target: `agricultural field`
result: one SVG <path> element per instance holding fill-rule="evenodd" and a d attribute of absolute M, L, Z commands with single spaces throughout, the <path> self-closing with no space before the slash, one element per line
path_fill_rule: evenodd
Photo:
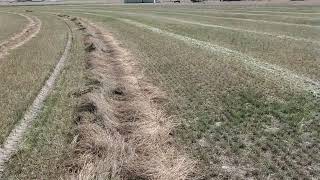
<path fill-rule="evenodd" d="M 320 6 L 306 6 L 276 5 L 272 6 L 208 5 L 109 5 L 92 3 L 86 5 L 14 6 L 0 7 L 0 23 L 10 21 L 6 27 L 0 27 L 0 108 L 0 175 L 4 179 L 162 179 L 319 179 L 320 173 Z"/>
<path fill-rule="evenodd" d="M 27 23 L 26 19 L 16 14 L 9 14 L 1 12 L 0 23 L 2 24 L 6 24 L 6 26 L 1 27 L 0 36 L 0 40 L 1 42 L 5 40 L 6 40 L 6 38 L 11 36 L 19 30 L 23 28 L 23 26 L 27 24 Z"/>

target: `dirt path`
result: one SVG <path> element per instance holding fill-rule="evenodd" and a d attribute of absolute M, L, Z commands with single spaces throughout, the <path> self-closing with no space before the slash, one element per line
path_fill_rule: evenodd
<path fill-rule="evenodd" d="M 16 126 L 11 132 L 5 141 L 2 148 L 0 148 L 0 178 L 1 178 L 5 163 L 7 161 L 17 152 L 19 147 L 23 141 L 23 137 L 32 124 L 32 123 L 40 112 L 43 106 L 43 104 L 46 99 L 53 88 L 54 88 L 55 82 L 63 68 L 72 44 L 72 35 L 70 30 L 68 36 L 68 40 L 66 44 L 64 52 L 62 55 L 53 72 L 50 76 L 48 80 L 47 80 L 31 106 L 26 112 L 22 120 Z M 31 33 L 30 36 L 26 36 L 27 39 L 32 37 L 34 33 Z M 13 46 L 17 46 L 17 44 Z"/>
<path fill-rule="evenodd" d="M 28 21 L 28 23 L 26 27 L 20 32 L 16 34 L 12 37 L 5 41 L 0 43 L 0 59 L 8 54 L 10 50 L 16 49 L 26 43 L 34 37 L 40 32 L 41 26 L 41 20 L 38 18 L 34 16 L 30 16 L 23 14 L 21 14 L 17 13 L 19 15 L 25 17 Z M 15 14 L 17 14 L 16 13 L 12 13 Z"/>
<path fill-rule="evenodd" d="M 175 124 L 174 120 L 166 115 L 161 109 L 160 101 L 166 99 L 165 95 L 161 91 L 146 80 L 135 59 L 126 49 L 122 48 L 112 35 L 102 28 L 86 20 L 80 20 L 75 22 L 86 36 L 85 40 L 86 50 L 88 54 L 87 68 L 90 73 L 87 90 L 79 93 L 83 101 L 77 109 L 77 122 L 78 130 L 75 136 L 74 152 L 69 156 L 73 158 L 70 161 L 66 179 L 140 179 L 175 180 L 184 179 L 192 173 L 193 165 L 193 161 L 188 158 L 185 153 L 178 150 L 174 143 L 172 136 L 170 135 Z"/>

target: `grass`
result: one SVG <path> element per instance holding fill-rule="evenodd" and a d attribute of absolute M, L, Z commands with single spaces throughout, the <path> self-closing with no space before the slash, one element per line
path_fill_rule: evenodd
<path fill-rule="evenodd" d="M 104 14 L 111 17 L 86 15 L 81 12 L 65 12 L 73 15 L 85 17 L 110 31 L 121 44 L 132 53 L 150 82 L 165 91 L 168 97 L 164 104 L 167 114 L 180 121 L 173 133 L 176 142 L 199 162 L 199 170 L 191 178 L 200 176 L 204 179 L 248 178 L 265 179 L 289 179 L 316 178 L 320 176 L 318 166 L 320 161 L 319 150 L 320 126 L 319 121 L 320 103 L 318 99 L 303 91 L 298 91 L 278 79 L 265 78 L 269 75 L 256 73 L 245 67 L 237 57 L 229 56 L 188 45 L 181 41 L 117 20 L 119 17 L 135 20 L 165 30 L 233 49 L 257 58 L 262 61 L 269 62 L 319 80 L 318 64 L 318 45 L 284 40 L 240 32 L 223 30 L 178 22 L 162 18 L 167 16 L 205 23 L 224 23 L 232 26 L 233 20 L 211 20 L 207 17 L 180 16 L 173 13 L 162 15 L 158 18 L 125 15 L 120 13 L 97 12 L 97 14 Z M 77 98 L 71 95 L 74 89 L 82 88 L 84 81 L 84 67 L 85 67 L 80 34 L 77 34 L 71 58 L 54 92 L 47 101 L 42 115 L 38 118 L 22 148 L 9 164 L 5 173 L 6 179 L 57 179 L 65 169 L 62 165 L 68 157 L 74 125 L 74 105 L 78 102 Z M 273 25 L 261 23 L 247 22 L 234 25 L 234 26 L 251 29 L 254 27 L 262 31 L 270 31 L 277 33 L 287 32 L 290 36 L 299 36 L 317 40 L 315 36 L 319 33 L 316 27 L 303 28 L 299 26 Z M 201 14 L 212 15 L 212 8 L 196 10 L 184 9 L 176 10 L 192 14 Z M 148 10 L 169 11 L 161 6 L 155 7 L 138 6 L 143 13 L 158 14 Z M 106 5 L 105 10 L 121 10 L 120 6 L 110 7 Z M 259 15 L 256 19 L 277 20 L 268 16 L 263 18 Z M 293 21 L 293 18 L 283 18 L 278 21 Z M 83 8 L 87 11 L 95 11 L 95 7 Z M 44 7 L 34 7 L 35 11 L 45 9 Z M 307 8 L 293 12 L 305 12 Z M 122 10 L 126 10 L 132 6 L 125 6 Z M 264 9 L 256 7 L 256 12 Z M 228 7 L 235 10 L 240 7 Z"/>
<path fill-rule="evenodd" d="M 39 179 L 43 178 L 48 179 L 58 179 L 66 170 L 64 165 L 64 161 L 71 150 L 70 144 L 73 139 L 72 133 L 75 129 L 74 124 L 74 111 L 73 109 L 77 104 L 79 100 L 73 94 L 83 87 L 85 82 L 85 58 L 83 49 L 82 38 L 79 33 L 79 31 L 75 31 L 74 36 L 73 47 L 70 54 L 64 70 L 60 77 L 56 87 L 48 99 L 42 113 L 36 120 L 32 129 L 26 137 L 26 140 L 21 149 L 8 165 L 3 178 L 8 179 Z"/>
<path fill-rule="evenodd" d="M 5 40 L 12 36 L 16 33 L 20 32 L 26 26 L 28 22 L 24 17 L 15 14 L 11 14 L 0 12 L 0 24 L 5 24 L 5 26 L 1 26 L 0 31 L 0 43 Z"/>
<path fill-rule="evenodd" d="M 299 18 L 294 18 L 293 22 L 286 22 L 280 23 L 283 21 L 276 21 L 275 23 L 271 22 L 269 23 L 256 21 L 252 19 L 245 17 L 241 17 L 237 16 L 230 19 L 225 16 L 219 16 L 210 14 L 193 12 L 194 11 L 183 11 L 179 10 L 177 11 L 169 10 L 171 11 L 165 10 L 146 10 L 141 8 L 136 10 L 134 9 L 129 9 L 125 12 L 120 9 L 106 8 L 97 7 L 92 11 L 100 13 L 106 10 L 112 10 L 116 12 L 120 12 L 124 13 L 127 12 L 142 13 L 146 17 L 150 14 L 161 16 L 176 17 L 181 19 L 194 21 L 202 23 L 214 24 L 224 26 L 249 30 L 253 30 L 257 31 L 282 34 L 291 36 L 302 37 L 312 39 L 318 39 L 318 34 L 317 27 L 311 28 L 313 27 L 304 26 L 304 24 L 299 24 Z M 79 10 L 79 8 L 73 8 L 67 7 L 67 10 Z M 318 25 L 319 21 L 318 19 L 315 19 L 315 26 Z M 90 11 L 90 8 L 83 8 L 84 11 Z M 294 23 L 289 26 L 282 23 Z M 63 11 L 63 8 L 59 9 Z"/>
<path fill-rule="evenodd" d="M 88 7 L 80 7 L 83 9 L 90 9 L 94 8 L 96 10 L 101 10 L 110 9 L 118 11 L 132 12 L 151 13 L 168 14 L 166 15 L 173 14 L 178 14 L 186 16 L 187 15 L 192 16 L 196 16 L 200 17 L 199 19 L 207 17 L 209 20 L 209 18 L 213 21 L 217 21 L 221 23 L 228 23 L 228 20 L 233 20 L 233 23 L 242 25 L 238 22 L 244 22 L 244 24 L 247 20 L 256 21 L 261 25 L 265 25 L 262 21 L 266 21 L 272 23 L 291 23 L 299 25 L 319 25 L 319 21 L 316 17 L 310 16 L 302 16 L 299 14 L 292 13 L 292 15 L 288 14 L 284 14 L 266 13 L 262 14 L 256 13 L 251 13 L 250 11 L 244 10 L 239 11 L 235 12 L 231 11 L 219 10 L 218 8 L 214 8 L 214 10 L 204 10 L 206 9 L 199 10 L 195 10 L 195 8 L 185 8 L 187 9 L 182 8 L 176 9 L 178 8 L 171 8 L 168 6 L 165 8 L 149 8 L 151 7 L 146 8 L 142 6 L 132 7 L 133 6 L 123 7 L 112 7 L 104 6 L 106 7 L 96 6 L 90 6 Z M 76 9 L 80 6 L 67 6 L 61 9 L 65 8 L 69 9 L 73 8 Z M 275 29 L 270 28 L 271 31 Z"/>
<path fill-rule="evenodd" d="M 316 17 L 301 16 L 297 15 L 293 16 L 285 15 L 277 15 L 273 13 L 257 14 L 251 13 L 245 10 L 244 11 L 236 12 L 220 10 L 212 11 L 208 10 L 207 12 L 206 10 L 196 11 L 191 9 L 187 9 L 187 11 L 175 11 L 171 10 L 166 12 L 171 13 L 177 12 L 179 13 L 188 12 L 184 14 L 191 14 L 205 17 L 205 16 L 210 17 L 214 20 L 218 20 L 220 19 L 223 20 L 221 21 L 230 19 L 230 20 L 234 19 L 234 23 L 239 22 L 244 22 L 247 20 L 254 20 L 263 25 L 263 23 L 258 22 L 267 21 L 265 22 L 275 23 L 279 22 L 280 23 L 287 23 L 313 25 L 318 25 L 319 21 L 317 21 Z"/>
<path fill-rule="evenodd" d="M 104 13 L 106 15 L 117 16 L 132 19 L 164 30 L 196 39 L 216 44 L 220 46 L 239 51 L 258 59 L 287 68 L 299 74 L 308 76 L 314 79 L 319 78 L 319 67 L 316 63 L 319 54 L 318 49 L 320 45 L 308 42 L 280 39 L 276 37 L 273 37 L 240 31 L 235 31 L 218 28 L 203 26 L 200 25 L 180 22 L 164 18 L 158 17 L 139 16 L 122 14 Z M 190 22 L 198 23 L 199 21 L 195 20 Z M 104 15 L 100 11 L 97 15 Z"/>
<path fill-rule="evenodd" d="M 86 16 L 89 18 L 99 22 L 107 28 L 112 28 L 117 37 L 124 42 L 127 48 L 133 51 L 143 65 L 148 76 L 157 84 L 168 92 L 170 97 L 167 106 L 168 113 L 182 118 L 182 125 L 176 130 L 176 137 L 180 143 L 189 149 L 202 164 L 201 169 L 205 171 L 206 178 L 219 177 L 250 177 L 265 178 L 271 175 L 275 178 L 292 177 L 314 177 L 319 173 L 314 168 L 318 160 L 317 155 L 317 138 L 319 134 L 317 128 L 317 122 L 314 118 L 315 113 L 319 112 L 318 103 L 314 98 L 303 93 L 294 92 L 282 84 L 275 82 L 266 81 L 264 78 L 246 71 L 241 65 L 234 62 L 230 59 L 221 57 L 217 54 L 212 54 L 197 48 L 193 48 L 173 39 L 154 34 L 149 31 L 127 25 L 106 17 Z M 306 136 L 310 137 L 307 143 L 303 140 Z M 285 148 L 293 149 L 296 151 L 289 151 Z M 310 144 L 309 150 L 305 144 Z M 296 157 L 297 153 L 302 155 Z"/>
<path fill-rule="evenodd" d="M 32 102 L 50 73 L 63 52 L 66 40 L 66 31 L 65 24 L 60 20 L 49 15 L 38 15 L 43 24 L 40 32 L 37 37 L 34 38 L 25 45 L 11 52 L 10 55 L 1 60 L 0 69 L 0 81 L 1 83 L 0 88 L 1 94 L 0 96 L 1 100 L 0 107 L 2 110 L 0 114 L 1 119 L 0 122 L 0 144 L 2 144 L 4 140 L 18 121 L 21 119 L 23 114 Z M 49 28 L 54 25 L 56 29 Z"/>

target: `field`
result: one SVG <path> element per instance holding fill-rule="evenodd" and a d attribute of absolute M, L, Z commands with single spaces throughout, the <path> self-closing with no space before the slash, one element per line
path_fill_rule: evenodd
<path fill-rule="evenodd" d="M 0 38 L 1 42 L 5 40 L 6 40 L 7 37 L 12 35 L 18 31 L 18 30 L 23 28 L 23 26 L 27 24 L 27 22 L 24 18 L 20 16 L 15 14 L 11 14 L 3 13 L 1 12 L 0 22 L 1 24 L 5 24 L 6 22 L 6 26 L 2 27 L 0 33 Z"/>
<path fill-rule="evenodd" d="M 1 98 L 0 127 L 0 175 L 5 179 L 177 179 L 316 179 L 320 177 L 320 50 L 320 7 L 281 5 L 268 6 L 160 5 L 112 5 L 89 4 L 85 5 L 30 6 L 0 7 L 0 23 L 12 17 L 7 27 L 0 27 L 0 42 L 10 42 L 0 48 L 0 86 Z"/>

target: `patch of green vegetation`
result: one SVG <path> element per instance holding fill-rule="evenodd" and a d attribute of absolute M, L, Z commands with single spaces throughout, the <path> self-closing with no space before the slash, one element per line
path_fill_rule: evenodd
<path fill-rule="evenodd" d="M 297 94 L 282 100 L 266 99 L 265 95 L 252 89 L 243 89 L 227 93 L 222 97 L 223 101 L 223 111 L 217 116 L 197 116 L 198 118 L 194 120 L 194 114 L 184 114 L 183 118 L 189 121 L 180 125 L 177 130 L 177 134 L 180 139 L 180 143 L 186 145 L 192 153 L 204 163 L 202 167 L 209 172 L 214 168 L 215 172 L 207 177 L 225 176 L 226 178 L 230 172 L 224 171 L 221 166 L 226 165 L 235 166 L 239 171 L 242 169 L 246 171 L 246 177 L 255 176 L 262 178 L 268 177 L 272 173 L 275 177 L 285 175 L 284 177 L 311 177 L 307 175 L 319 173 L 315 170 L 311 170 L 307 173 L 301 166 L 300 162 L 308 162 L 310 167 L 315 166 L 318 159 L 311 148 L 317 149 L 318 138 L 320 134 L 319 128 L 319 123 L 315 118 L 315 114 L 320 111 L 319 104 L 312 97 L 301 94 Z M 282 163 L 288 163 L 292 165 L 288 169 L 280 169 L 288 165 Z M 302 157 L 296 157 L 299 153 L 304 154 Z M 305 135 L 309 135 L 308 140 L 304 139 Z M 222 164 L 216 168 L 213 164 Z M 194 110 L 196 111 L 204 112 L 201 110 Z M 181 105 L 174 104 L 176 107 Z M 305 145 L 306 141 L 310 141 Z"/>

